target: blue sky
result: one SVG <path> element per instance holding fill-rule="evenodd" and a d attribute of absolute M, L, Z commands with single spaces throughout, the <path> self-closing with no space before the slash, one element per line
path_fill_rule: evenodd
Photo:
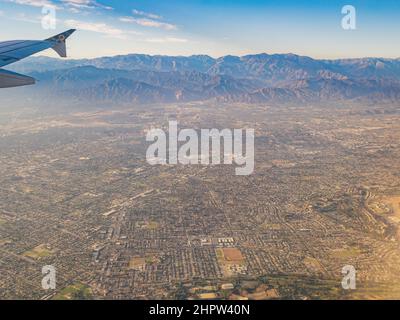
<path fill-rule="evenodd" d="M 229 54 L 240 55 L 264 52 L 271 53 L 286 53 L 290 52 L 320 58 L 362 57 L 368 56 L 389 57 L 400 57 L 400 0 L 350 0 L 346 1 L 328 0 L 285 0 L 275 1 L 237 0 L 233 1 L 213 0 L 196 0 L 192 1 L 162 0 L 119 1 L 111 0 L 0 0 L 0 41 L 14 39 L 42 39 L 72 27 L 76 28 L 80 31 L 74 35 L 68 45 L 70 58 L 79 58 L 134 53 L 179 55 L 206 54 L 216 57 Z M 357 11 L 357 30 L 345 30 L 341 27 L 342 7 L 348 4 L 353 5 Z M 43 6 L 55 7 L 57 28 L 53 30 L 44 29 L 41 22 L 43 17 L 42 10 Z M 51 51 L 45 54 L 52 56 Z"/>

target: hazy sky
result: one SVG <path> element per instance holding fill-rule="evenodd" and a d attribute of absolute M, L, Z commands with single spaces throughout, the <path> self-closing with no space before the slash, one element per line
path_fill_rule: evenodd
<path fill-rule="evenodd" d="M 208 54 L 215 57 L 228 54 L 239 55 L 264 52 L 269 53 L 286 53 L 290 52 L 320 58 L 361 57 L 369 56 L 388 57 L 400 57 L 400 0 L 351 0 L 347 1 L 327 0 L 293 0 L 265 1 L 239 0 L 231 1 L 213 0 L 188 0 L 184 1 L 170 0 L 115 1 L 111 0 L 0 0 L 0 40 L 23 39 L 43 39 L 72 27 L 79 30 L 68 44 L 70 58 L 77 58 L 134 53 L 179 55 Z M 341 25 L 342 16 L 342 7 L 348 4 L 353 5 L 357 11 L 357 30 L 344 30 Z M 42 9 L 45 4 L 55 8 L 57 25 L 55 30 L 47 30 L 42 27 Z"/>

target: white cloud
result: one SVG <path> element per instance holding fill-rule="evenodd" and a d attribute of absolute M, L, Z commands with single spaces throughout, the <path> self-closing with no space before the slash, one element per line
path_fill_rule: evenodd
<path fill-rule="evenodd" d="M 87 9 L 100 8 L 108 10 L 113 10 L 113 8 L 112 7 L 101 4 L 94 0 L 62 0 L 62 1 L 66 6 L 76 9 L 74 10 L 83 9 Z"/>
<path fill-rule="evenodd" d="M 135 9 L 132 10 L 132 11 L 134 15 L 142 16 L 152 19 L 162 19 L 162 17 L 156 14 L 150 13 L 149 13 Z"/>
<path fill-rule="evenodd" d="M 12 20 L 21 21 L 21 22 L 36 23 L 40 23 L 41 21 L 41 17 L 30 17 L 28 16 L 24 13 L 20 13 L 15 16 L 11 17 Z"/>
<path fill-rule="evenodd" d="M 177 26 L 172 24 L 154 20 L 146 18 L 123 17 L 122 17 L 119 20 L 123 22 L 134 23 L 142 26 L 147 27 L 161 28 L 167 30 L 177 30 Z"/>
<path fill-rule="evenodd" d="M 22 5 L 25 5 L 37 7 L 41 7 L 48 6 L 57 7 L 52 1 L 48 0 L 6 0 L 7 2 L 11 2 Z"/>
<path fill-rule="evenodd" d="M 188 42 L 188 40 L 183 38 L 170 37 L 167 37 L 163 38 L 153 38 L 145 39 L 146 42 L 155 43 L 184 43 Z"/>
<path fill-rule="evenodd" d="M 61 0 L 62 6 L 58 5 L 51 0 L 3 0 L 5 1 L 15 3 L 20 5 L 24 5 L 38 7 L 51 6 L 60 9 L 64 8 L 75 9 L 75 13 L 80 9 L 87 9 L 100 8 L 108 10 L 113 10 L 113 8 L 109 6 L 103 5 L 94 0 Z"/>
<path fill-rule="evenodd" d="M 71 28 L 75 28 L 83 30 L 88 31 L 99 33 L 100 33 L 107 36 L 119 39 L 126 39 L 127 34 L 131 34 L 134 32 L 128 32 L 106 24 L 104 23 L 97 23 L 80 21 L 69 19 L 71 20 L 68 20 L 64 21 L 65 25 Z"/>

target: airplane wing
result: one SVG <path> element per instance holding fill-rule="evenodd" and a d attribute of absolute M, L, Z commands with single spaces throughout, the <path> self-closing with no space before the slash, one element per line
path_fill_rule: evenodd
<path fill-rule="evenodd" d="M 66 57 L 66 40 L 76 29 L 72 29 L 42 41 L 23 40 L 0 42 L 0 67 L 2 67 L 18 61 L 41 51 L 51 48 L 57 52 L 62 57 Z M 25 76 L 0 69 L 0 88 L 12 87 L 17 86 L 33 84 L 35 79 Z"/>
<path fill-rule="evenodd" d="M 31 77 L 23 75 L 9 71 L 0 69 L 0 88 L 7 88 L 21 86 L 35 84 L 35 79 Z"/>

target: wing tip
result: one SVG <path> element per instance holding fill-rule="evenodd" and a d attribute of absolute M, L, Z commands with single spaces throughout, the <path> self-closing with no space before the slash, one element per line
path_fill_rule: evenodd
<path fill-rule="evenodd" d="M 58 53 L 60 57 L 65 58 L 67 57 L 66 46 L 66 40 L 70 35 L 76 31 L 76 29 L 69 29 L 69 30 L 54 36 L 46 40 L 46 41 L 50 41 L 55 44 L 52 47 L 53 51 L 54 50 Z"/>
<path fill-rule="evenodd" d="M 44 41 L 64 41 L 77 30 L 75 29 L 70 29 L 68 30 L 63 32 L 47 39 Z"/>
<path fill-rule="evenodd" d="M 78 30 L 73 28 L 68 30 L 64 33 L 67 33 L 68 35 L 69 36 Z"/>

